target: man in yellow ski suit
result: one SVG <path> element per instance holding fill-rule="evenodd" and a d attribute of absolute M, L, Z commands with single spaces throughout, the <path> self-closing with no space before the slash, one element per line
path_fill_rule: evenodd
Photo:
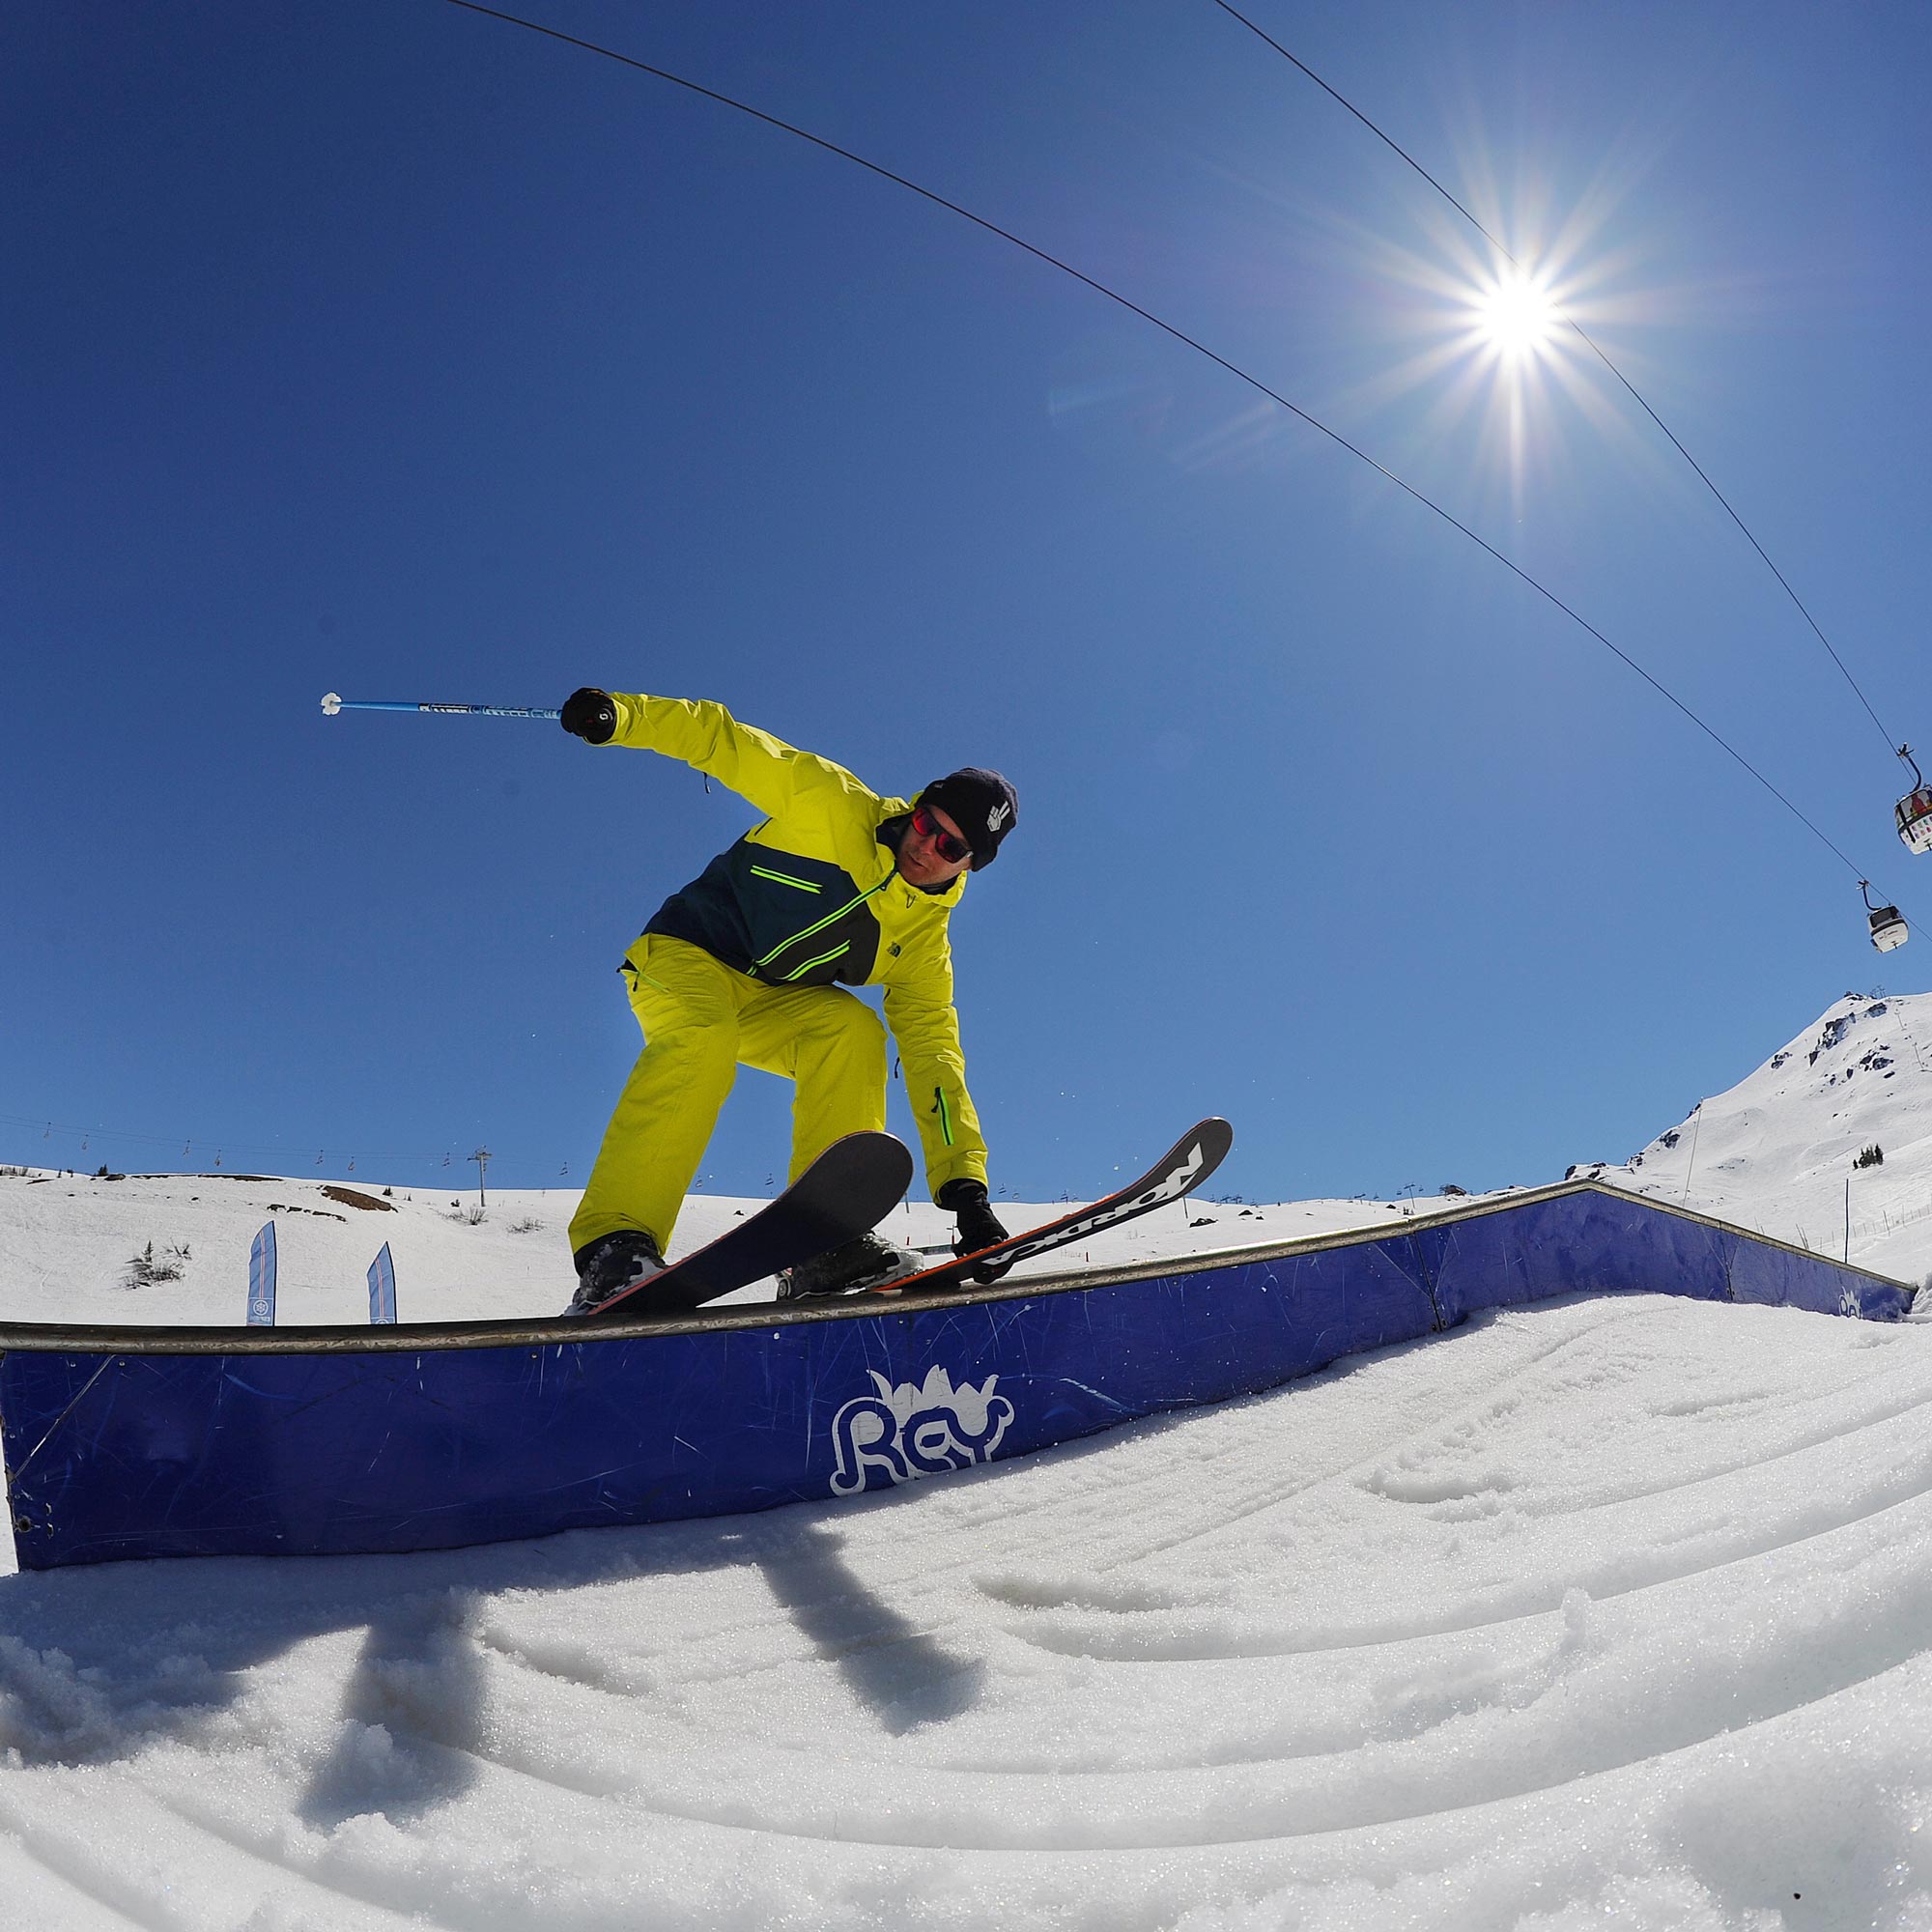
<path fill-rule="evenodd" d="M 947 927 L 969 871 L 990 863 L 1017 815 L 1013 788 L 999 774 L 971 768 L 932 782 L 913 801 L 878 796 L 843 768 L 739 723 L 720 703 L 582 690 L 562 709 L 563 727 L 592 743 L 656 751 L 709 774 L 767 816 L 661 908 L 627 952 L 621 969 L 645 1042 L 618 1102 L 569 1232 L 581 1283 L 573 1312 L 582 1312 L 656 1271 L 740 1063 L 795 1082 L 790 1180 L 838 1137 L 885 1125 L 888 1065 L 885 1026 L 846 986 L 878 985 L 919 1128 L 932 1198 L 958 1216 L 960 1236 L 977 1248 L 1005 1236 L 987 1200 L 985 1145 L 964 1080 Z M 789 1274 L 793 1293 L 832 1293 L 904 1272 L 910 1259 L 872 1235 Z"/>

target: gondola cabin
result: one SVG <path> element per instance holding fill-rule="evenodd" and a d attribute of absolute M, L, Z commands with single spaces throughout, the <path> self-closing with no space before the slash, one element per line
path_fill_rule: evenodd
<path fill-rule="evenodd" d="M 1899 836 L 1913 853 L 1932 852 L 1932 786 L 1920 785 L 1899 800 L 1895 809 L 1896 823 Z"/>
<path fill-rule="evenodd" d="M 1872 909 L 1869 914 L 1871 944 L 1881 952 L 1890 952 L 1905 944 L 1909 936 L 1909 926 L 1895 906 L 1887 905 Z"/>

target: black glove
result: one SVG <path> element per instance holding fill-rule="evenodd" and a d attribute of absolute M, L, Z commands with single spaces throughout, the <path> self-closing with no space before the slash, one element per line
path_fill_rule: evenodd
<path fill-rule="evenodd" d="M 986 1183 L 973 1179 L 960 1177 L 945 1184 L 934 1197 L 936 1205 L 956 1217 L 956 1236 L 952 1245 L 955 1256 L 963 1257 L 1007 1239 L 1008 1232 L 990 1208 Z"/>
<path fill-rule="evenodd" d="M 575 691 L 561 707 L 560 722 L 564 730 L 595 746 L 610 742 L 616 727 L 616 713 L 613 699 L 601 689 L 586 687 Z"/>

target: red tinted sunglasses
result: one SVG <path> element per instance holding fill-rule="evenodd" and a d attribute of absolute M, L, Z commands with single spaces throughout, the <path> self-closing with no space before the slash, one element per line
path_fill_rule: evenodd
<path fill-rule="evenodd" d="M 927 808 L 917 806 L 912 816 L 913 828 L 923 838 L 931 841 L 940 857 L 948 863 L 956 863 L 971 856 L 972 848 L 968 842 L 946 831 Z"/>

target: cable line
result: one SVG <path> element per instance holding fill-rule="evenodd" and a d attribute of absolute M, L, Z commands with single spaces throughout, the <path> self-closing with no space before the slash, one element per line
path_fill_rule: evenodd
<path fill-rule="evenodd" d="M 1211 362 L 1337 444 L 1488 554 L 1603 645 L 1709 737 L 1823 843 L 1857 880 L 1866 875 L 1794 802 L 1740 752 L 1639 663 L 1535 578 L 1467 526 L 1349 440 L 1241 367 L 1119 291 L 984 216 L 845 147 L 727 95 L 611 48 L 472 0 L 446 0 L 446 4 L 546 37 L 660 79 L 744 115 L 849 162 L 961 218 L 1063 273 L 1131 313 Z"/>
<path fill-rule="evenodd" d="M 1695 472 L 1763 561 L 1844 677 L 1884 738 L 1889 754 L 1901 755 L 1895 741 L 1876 713 L 1861 687 L 1799 595 L 1718 485 L 1603 349 L 1560 303 L 1551 300 L 1549 306 L 1592 352 Z M 1515 254 L 1467 208 L 1386 132 L 1318 73 L 1227 0 L 1213 2 L 1322 90 L 1445 199 L 1520 273 L 1528 273 Z"/>
<path fill-rule="evenodd" d="M 0 1113 L 0 1125 L 39 1131 L 42 1139 L 78 1134 L 84 1142 L 96 1136 L 115 1145 L 164 1149 L 180 1143 L 184 1158 L 195 1145 L 212 1150 L 217 1161 L 228 1155 L 257 1154 L 282 1160 L 298 1157 L 309 1142 L 246 1143 L 215 1136 L 183 1132 L 160 1134 L 135 1132 L 95 1123 L 74 1123 L 40 1117 Z M 384 1161 L 450 1164 L 454 1143 L 434 1152 L 418 1151 L 372 1150 L 359 1145 L 339 1147 L 333 1156 L 327 1155 L 326 1147 L 319 1147 L 315 1164 Z"/>

